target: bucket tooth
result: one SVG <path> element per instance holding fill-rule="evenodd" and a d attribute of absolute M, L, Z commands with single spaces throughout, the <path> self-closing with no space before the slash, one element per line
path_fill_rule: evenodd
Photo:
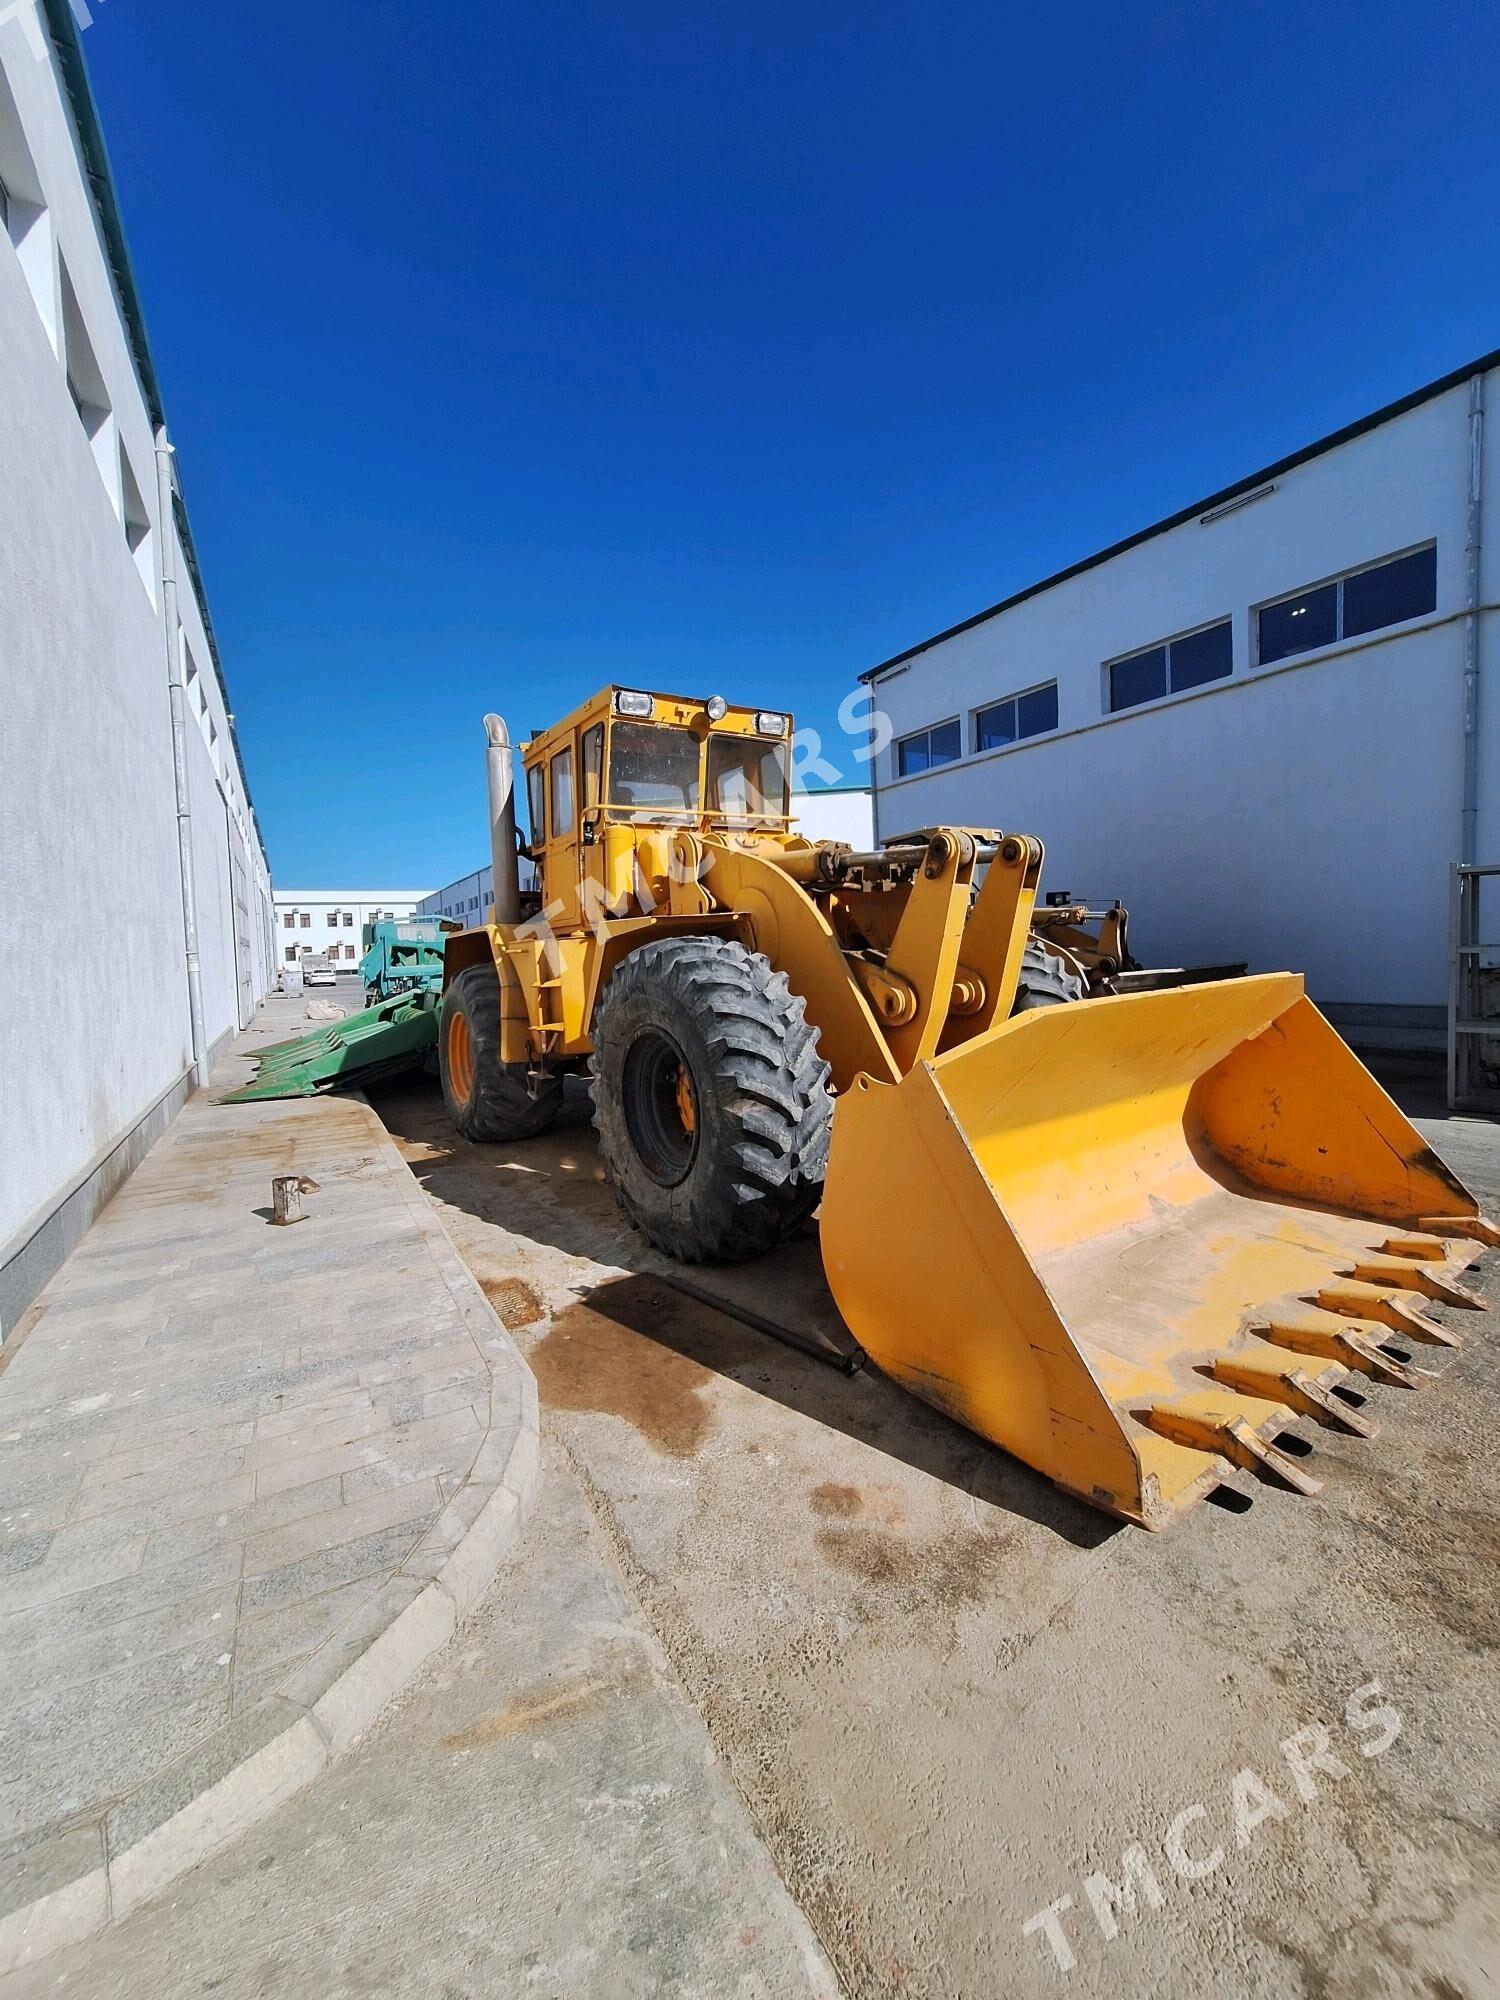
<path fill-rule="evenodd" d="M 1431 1299 L 1452 1306 L 1482 1310 L 1485 1302 L 1474 1293 L 1406 1259 L 1398 1258 L 1370 1258 L 1357 1261 L 1350 1273 L 1356 1280 L 1377 1285 L 1419 1292 Z"/>
<path fill-rule="evenodd" d="M 1314 1373 L 1287 1361 L 1286 1352 L 1269 1343 L 1256 1343 L 1215 1361 L 1210 1371 L 1213 1379 L 1244 1394 L 1281 1404 L 1328 1427 L 1365 1438 L 1376 1436 L 1378 1427 L 1333 1392 L 1348 1372 L 1344 1366 L 1329 1361 Z"/>
<path fill-rule="evenodd" d="M 1418 1228 L 1424 1232 L 1438 1237 L 1468 1239 L 1490 1248 L 1500 1247 L 1500 1227 L 1479 1215 L 1458 1217 L 1426 1217 L 1419 1219 Z"/>
<path fill-rule="evenodd" d="M 1311 1302 L 1326 1310 L 1378 1321 L 1409 1339 L 1425 1344 L 1455 1347 L 1459 1344 L 1455 1336 L 1427 1318 L 1417 1308 L 1379 1286 L 1350 1279 L 1342 1279 L 1321 1289 Z"/>
<path fill-rule="evenodd" d="M 1420 1386 L 1419 1374 L 1384 1351 L 1378 1337 L 1388 1329 L 1332 1321 L 1305 1320 L 1277 1320 L 1263 1330 L 1267 1339 L 1284 1348 L 1334 1359 L 1386 1385 L 1414 1389 Z"/>
<path fill-rule="evenodd" d="M 1447 1261 L 1447 1248 L 1441 1239 L 1432 1235 L 1401 1234 L 1387 1237 L 1379 1247 L 1381 1255 L 1443 1264 Z"/>
<path fill-rule="evenodd" d="M 1321 1491 L 1321 1482 L 1305 1471 L 1296 1460 L 1265 1440 L 1256 1422 L 1245 1414 L 1246 1406 L 1240 1397 L 1204 1392 L 1150 1405 L 1141 1415 L 1147 1426 L 1173 1441 L 1222 1457 L 1241 1469 L 1273 1480 L 1308 1497 Z M 1289 1429 L 1295 1412 L 1284 1404 L 1273 1405 L 1279 1416 L 1260 1416 L 1258 1425 Z"/>

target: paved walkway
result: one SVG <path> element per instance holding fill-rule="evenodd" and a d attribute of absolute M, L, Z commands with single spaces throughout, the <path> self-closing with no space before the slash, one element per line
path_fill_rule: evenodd
<path fill-rule="evenodd" d="M 200 1093 L 114 1200 L 7 1344 L 0 1373 L 0 1972 L 124 1914 L 308 1782 L 367 1726 L 384 1702 L 448 1637 L 491 1577 L 528 1499 L 538 1463 L 533 1380 L 371 1110 L 351 1098 L 221 1107 Z M 306 1175 L 305 1221 L 288 1229 L 268 1225 L 272 1174 Z M 307 1026 L 300 1001 L 273 1001 L 242 1048 Z M 233 1059 L 214 1080 L 222 1088 L 248 1073 Z"/>

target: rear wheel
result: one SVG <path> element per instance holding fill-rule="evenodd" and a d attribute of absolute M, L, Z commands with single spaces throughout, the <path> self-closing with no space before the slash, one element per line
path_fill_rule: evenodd
<path fill-rule="evenodd" d="M 1088 995 L 1085 980 L 1060 957 L 1049 951 L 1034 937 L 1029 937 L 1024 947 L 1022 965 L 1012 1010 L 1013 1014 L 1041 1007 L 1082 1000 Z"/>
<path fill-rule="evenodd" d="M 833 1105 L 816 1035 L 784 974 L 736 942 L 696 937 L 661 940 L 632 953 L 613 975 L 597 1008 L 590 1082 L 601 1152 L 623 1213 L 655 1246 L 683 1262 L 740 1261 L 765 1253 L 812 1214 L 822 1191 Z"/>
<path fill-rule="evenodd" d="M 438 1036 L 440 1075 L 446 1109 L 462 1137 L 478 1143 L 499 1143 L 538 1135 L 553 1123 L 562 1105 L 562 1078 L 549 1076 L 534 1091 L 529 1084 L 529 1063 L 507 1065 L 500 1060 L 501 1020 L 499 981 L 493 965 L 477 965 L 458 973 L 443 997 Z"/>

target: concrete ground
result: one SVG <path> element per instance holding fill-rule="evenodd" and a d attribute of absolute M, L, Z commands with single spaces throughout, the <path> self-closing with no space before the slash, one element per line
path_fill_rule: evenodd
<path fill-rule="evenodd" d="M 1500 1360 L 1496 1313 L 1447 1313 L 1465 1345 L 1418 1356 L 1433 1376 L 1420 1393 L 1373 1390 L 1374 1442 L 1317 1433 L 1315 1500 L 1261 1486 L 1246 1512 L 1208 1504 L 1160 1537 L 1114 1526 L 868 1372 L 850 1379 L 683 1295 L 614 1215 L 580 1099 L 549 1138 L 509 1150 L 457 1142 L 432 1091 L 391 1088 L 379 1109 L 537 1373 L 549 1434 L 847 1989 L 856 1996 L 1038 1994 L 1416 1995 L 1480 2000 L 1500 1979 L 1496 1555 L 1500 1548 Z M 691 1274 L 811 1334 L 829 1325 L 810 1242 L 789 1260 L 732 1274 Z M 1425 1129 L 1496 1211 L 1500 1128 L 1438 1116 Z M 1339 1777 L 1313 1767 L 1304 1799 L 1281 1742 L 1323 1725 Z M 1098 1876 L 1123 1884 L 1122 1857 L 1138 1843 L 1136 1913 L 1115 1912 Z M 1377 1756 L 1389 1727 L 1365 1716 L 1390 1705 L 1401 1731 Z M 1055 1952 L 1039 1915 L 1061 1899 Z M 1500 1294 L 1500 1256 L 1478 1280 Z"/>
<path fill-rule="evenodd" d="M 497 1562 L 533 1486 L 538 1451 L 532 1378 L 367 1104 L 346 1098 L 224 1106 L 196 1094 L 31 1308 L 0 1358 L 0 1970 L 130 1908 L 317 1769 L 445 1635 Z M 302 1175 L 304 1220 L 271 1228 L 270 1177 Z M 300 1002 L 266 1007 L 248 1043 L 304 1026 Z M 242 1055 L 216 1073 L 219 1090 L 249 1077 Z"/>
<path fill-rule="evenodd" d="M 554 1449 L 543 1466 L 540 1500 L 509 1565 L 457 1637 L 364 1741 L 268 1822 L 111 1931 L 0 1983 L 7 2000 L 182 2000 L 212 1992 L 217 2000 L 353 2000 L 537 1995 L 558 2000 L 831 2000 L 836 1989 L 811 1931 L 785 1892 L 736 1791 L 624 1584 L 591 1513 Z"/>
<path fill-rule="evenodd" d="M 546 1445 L 543 1497 L 516 1559 L 459 1639 L 330 1775 L 155 1906 L 12 1983 L 17 1995 L 362 1994 L 792 1994 L 827 1990 L 821 1944 L 848 1995 L 1136 1994 L 1476 1999 L 1500 1989 L 1496 1571 L 1500 1482 L 1490 1441 L 1500 1419 L 1496 1313 L 1443 1314 L 1465 1345 L 1417 1357 L 1433 1375 L 1419 1394 L 1374 1390 L 1375 1442 L 1316 1434 L 1317 1499 L 1261 1488 L 1245 1512 L 1208 1504 L 1161 1537 L 1115 1527 L 868 1372 L 850 1378 L 702 1304 L 617 1221 L 578 1096 L 552 1135 L 516 1149 L 470 1149 L 453 1135 L 430 1084 L 387 1088 L 377 1105 L 475 1275 L 538 1374 Z M 810 1239 L 773 1265 L 690 1277 L 816 1341 L 838 1341 Z M 1435 1117 L 1427 1132 L 1496 1212 L 1500 1127 Z M 1500 1294 L 1500 1255 L 1476 1281 Z"/>
<path fill-rule="evenodd" d="M 521 1537 L 521 1559 L 479 1600 L 536 1477 L 535 1391 L 522 1361 L 370 1109 L 351 1097 L 221 1107 L 196 1097 L 45 1291 L 0 1361 L 0 1966 L 20 1963 L 5 1992 L 306 1994 L 511 1991 L 821 1997 L 834 1989 L 814 1936 L 777 1878 L 734 1786 L 641 1619 L 565 1468 Z M 305 1223 L 267 1227 L 270 1173 L 306 1173 Z M 434 1661 L 415 1698 L 349 1755 L 347 1746 L 426 1654 Z M 250 1041 L 298 1032 L 311 996 L 268 1003 Z M 216 1079 L 221 1089 L 249 1074 L 241 1060 Z"/>

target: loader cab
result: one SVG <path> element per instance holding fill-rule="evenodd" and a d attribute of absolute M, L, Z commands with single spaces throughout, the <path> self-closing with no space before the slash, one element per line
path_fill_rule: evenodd
<path fill-rule="evenodd" d="M 665 900 L 672 835 L 678 830 L 786 834 L 790 828 L 790 753 L 792 717 L 780 712 L 733 707 L 717 696 L 702 700 L 611 686 L 522 748 L 532 842 L 527 850 L 541 869 L 544 906 L 562 905 L 551 920 L 557 930 L 576 926 L 603 902 L 615 914 L 638 914 L 637 868 L 657 901 Z"/>

